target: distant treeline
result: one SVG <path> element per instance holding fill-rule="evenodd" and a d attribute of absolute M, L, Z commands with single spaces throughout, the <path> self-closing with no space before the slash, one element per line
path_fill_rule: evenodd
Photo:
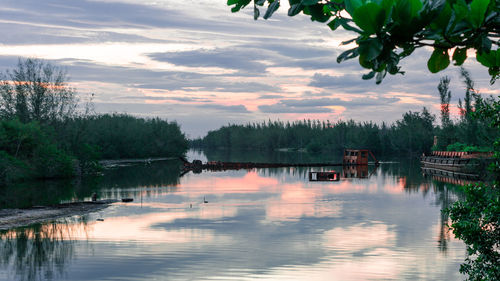
<path fill-rule="evenodd" d="M 275 150 L 279 149 L 306 150 L 314 153 L 340 150 L 347 148 L 369 149 L 379 155 L 387 155 L 418 156 L 433 150 L 468 151 L 492 151 L 494 140 L 500 136 L 500 132 L 489 125 L 496 121 L 483 116 L 475 116 L 478 112 L 476 105 L 482 103 L 491 104 L 496 100 L 492 97 L 484 98 L 474 92 L 472 85 L 468 85 L 464 103 L 460 100 L 458 106 L 460 116 L 458 120 L 451 120 L 449 113 L 449 94 L 448 87 L 449 79 L 443 78 L 438 90 L 447 92 L 448 99 L 442 97 L 441 126 L 434 124 L 435 118 L 425 107 L 421 112 L 406 112 L 401 119 L 389 125 L 385 123 L 379 124 L 371 122 L 339 121 L 335 122 L 312 120 L 305 120 L 293 122 L 272 121 L 242 125 L 227 125 L 217 130 L 211 131 L 204 137 L 190 141 L 191 146 L 197 148 L 206 148 Z M 433 147 L 435 135 L 438 143 Z"/>
<path fill-rule="evenodd" d="M 93 173 L 99 170 L 98 160 L 103 159 L 158 157 L 169 157 L 185 155 L 188 143 L 178 124 L 157 118 L 147 119 L 139 118 L 124 114 L 109 114 L 99 115 L 92 112 L 91 102 L 86 102 L 84 112 L 76 110 L 78 103 L 74 90 L 67 85 L 65 73 L 55 66 L 36 59 L 20 60 L 16 69 L 6 72 L 0 80 L 0 186 L 15 181 L 42 178 L 66 178 L 78 174 Z"/>
<path fill-rule="evenodd" d="M 66 120 L 59 125 L 63 129 L 58 133 L 55 136 L 65 149 L 69 151 L 79 151 L 83 149 L 82 153 L 86 153 L 87 148 L 94 148 L 102 159 L 140 158 L 153 157 L 162 157 L 181 156 L 187 151 L 188 143 L 178 124 L 157 118 L 144 119 L 125 114 L 102 114 L 88 116 L 78 117 Z"/>
<path fill-rule="evenodd" d="M 229 125 L 208 133 L 204 138 L 190 141 L 193 147 L 206 148 L 245 149 L 273 150 L 285 148 L 295 150 L 305 149 L 310 152 L 338 151 L 347 148 L 362 148 L 369 149 L 378 154 L 391 153 L 420 153 L 429 151 L 433 142 L 434 129 L 433 125 L 434 117 L 425 108 L 420 112 L 409 112 L 404 114 L 402 119 L 391 125 L 383 123 L 379 125 L 372 122 L 338 121 L 334 123 L 328 121 L 306 120 L 293 122 L 273 121 L 243 125 Z"/>

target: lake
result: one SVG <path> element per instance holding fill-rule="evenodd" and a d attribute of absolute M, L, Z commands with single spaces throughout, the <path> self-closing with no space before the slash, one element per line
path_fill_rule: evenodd
<path fill-rule="evenodd" d="M 189 173 L 179 177 L 179 162 L 173 161 L 117 167 L 106 170 L 103 177 L 79 182 L 53 183 L 45 182 L 41 188 L 26 185 L 1 191 L 0 200 L 5 206 L 18 207 L 28 201 L 34 205 L 55 200 L 62 202 L 90 199 L 92 193 L 97 191 L 99 199 L 135 198 L 132 203 L 117 203 L 106 209 L 80 217 L 67 218 L 44 224 L 0 232 L 0 280 L 301 280 L 460 280 L 459 266 L 465 257 L 465 245 L 447 229 L 448 218 L 440 211 L 462 196 L 457 187 L 422 175 L 418 162 L 406 159 L 385 161 L 378 167 L 350 171 L 338 182 L 308 182 L 308 171 L 342 170 L 342 167 L 320 168 L 285 168 Z M 235 161 L 316 162 L 327 156 L 311 156 L 303 153 L 207 152 L 189 151 L 188 159 Z"/>

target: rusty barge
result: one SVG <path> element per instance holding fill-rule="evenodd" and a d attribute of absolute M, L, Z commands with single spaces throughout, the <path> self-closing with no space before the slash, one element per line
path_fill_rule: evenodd
<path fill-rule="evenodd" d="M 434 151 L 429 155 L 423 155 L 421 158 L 422 169 L 425 174 L 435 175 L 458 178 L 469 180 L 477 180 L 485 169 L 485 168 L 493 159 L 493 153 L 487 152 L 464 152 L 442 151 Z"/>

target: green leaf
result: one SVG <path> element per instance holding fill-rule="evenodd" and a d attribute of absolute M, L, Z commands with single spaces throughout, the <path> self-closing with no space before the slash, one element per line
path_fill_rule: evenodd
<path fill-rule="evenodd" d="M 382 27 L 385 20 L 385 11 L 378 5 L 372 2 L 371 2 L 359 7 L 355 10 L 352 16 L 353 20 L 356 24 L 358 26 L 368 34 L 373 34 L 379 31 Z"/>
<path fill-rule="evenodd" d="M 476 48 L 484 52 L 489 52 L 491 50 L 492 46 L 492 41 L 484 34 L 479 38 L 480 42 L 480 48 Z"/>
<path fill-rule="evenodd" d="M 352 31 L 356 32 L 360 34 L 364 32 L 363 31 L 359 29 L 348 24 L 346 20 L 344 19 L 339 19 L 341 22 L 342 27 L 346 30 L 351 31 Z"/>
<path fill-rule="evenodd" d="M 318 0 L 302 0 L 301 3 L 302 5 L 307 6 L 314 5 L 318 3 L 320 1 Z"/>
<path fill-rule="evenodd" d="M 280 5 L 280 1 L 278 0 L 276 0 L 269 5 L 267 10 L 263 17 L 265 19 L 267 19 L 271 17 L 274 12 L 278 9 Z"/>
<path fill-rule="evenodd" d="M 383 71 L 377 72 L 376 77 L 376 84 L 380 84 L 382 81 L 384 77 L 385 77 L 387 72 L 384 69 Z"/>
<path fill-rule="evenodd" d="M 294 16 L 298 14 L 303 10 L 304 6 L 300 3 L 296 4 L 291 5 L 288 11 L 288 16 Z"/>
<path fill-rule="evenodd" d="M 454 66 L 455 65 L 459 66 L 463 64 L 467 57 L 467 48 L 458 48 L 458 46 L 455 50 L 452 58 L 454 62 Z"/>
<path fill-rule="evenodd" d="M 346 10 L 351 16 L 353 15 L 355 10 L 364 4 L 363 3 L 361 0 L 346 0 L 344 1 L 346 9 Z"/>
<path fill-rule="evenodd" d="M 450 59 L 448 53 L 446 49 L 443 49 L 435 48 L 427 64 L 429 71 L 433 73 L 436 73 L 442 70 L 447 68 L 450 63 Z"/>
<path fill-rule="evenodd" d="M 418 0 L 400 0 L 396 2 L 392 16 L 394 21 L 403 26 L 407 26 L 411 24 L 411 21 L 419 15 L 420 11 L 423 7 L 422 1 Z"/>
<path fill-rule="evenodd" d="M 254 20 L 257 20 L 260 15 L 260 12 L 256 5 L 254 7 Z"/>
<path fill-rule="evenodd" d="M 341 42 L 340 45 L 347 45 L 357 40 L 357 38 L 354 38 L 344 41 Z"/>
<path fill-rule="evenodd" d="M 341 21 L 337 18 L 335 18 L 327 24 L 330 28 L 333 31 L 337 29 L 341 24 Z"/>
<path fill-rule="evenodd" d="M 368 38 L 370 39 L 364 40 L 359 42 L 359 51 L 360 55 L 365 57 L 364 58 L 368 61 L 370 61 L 378 57 L 378 55 L 382 52 L 383 48 L 383 44 L 376 38 Z"/>
<path fill-rule="evenodd" d="M 477 61 L 481 63 L 483 66 L 490 67 L 500 66 L 500 56 L 500 49 L 495 50 L 497 51 L 484 52 L 480 53 L 478 52 L 476 53 L 476 57 Z"/>
<path fill-rule="evenodd" d="M 359 64 L 364 68 L 369 69 L 373 69 L 374 67 L 374 65 L 372 61 L 368 60 L 364 54 L 360 54 L 358 60 Z"/>
<path fill-rule="evenodd" d="M 452 13 L 452 9 L 449 3 L 447 1 L 446 3 L 441 11 L 435 19 L 431 24 L 432 29 L 439 29 L 446 30 L 447 27 L 449 22 L 450 22 L 450 18 Z"/>
<path fill-rule="evenodd" d="M 470 12 L 468 15 L 468 19 L 470 23 L 471 23 L 473 27 L 478 28 L 482 25 L 490 0 L 473 0 L 470 4 Z"/>
<path fill-rule="evenodd" d="M 252 0 L 228 0 L 227 3 L 228 6 L 236 5 L 230 10 L 234 13 L 237 12 L 241 9 L 248 5 L 251 1 Z"/>
<path fill-rule="evenodd" d="M 326 22 L 330 18 L 330 14 L 325 14 L 323 8 L 324 5 L 322 4 L 318 4 L 316 5 L 308 6 L 307 9 L 308 9 L 311 16 L 311 20 L 321 22 Z"/>
<path fill-rule="evenodd" d="M 384 24 L 388 23 L 395 3 L 395 0 L 382 0 L 382 1 L 380 4 L 381 7 L 385 13 L 385 17 Z"/>
<path fill-rule="evenodd" d="M 376 72 L 372 71 L 368 73 L 363 75 L 362 78 L 363 80 L 367 80 L 371 79 L 375 76 Z"/>
<path fill-rule="evenodd" d="M 356 48 L 350 49 L 344 52 L 337 57 L 337 62 L 339 63 L 346 60 L 353 58 L 359 55 L 357 46 Z"/>

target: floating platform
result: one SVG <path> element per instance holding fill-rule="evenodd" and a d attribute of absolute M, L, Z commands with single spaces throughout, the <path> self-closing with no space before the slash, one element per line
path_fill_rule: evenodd
<path fill-rule="evenodd" d="M 340 173 L 335 171 L 327 171 L 323 172 L 317 171 L 311 171 L 313 172 L 309 172 L 309 181 L 339 181 L 340 179 Z"/>

